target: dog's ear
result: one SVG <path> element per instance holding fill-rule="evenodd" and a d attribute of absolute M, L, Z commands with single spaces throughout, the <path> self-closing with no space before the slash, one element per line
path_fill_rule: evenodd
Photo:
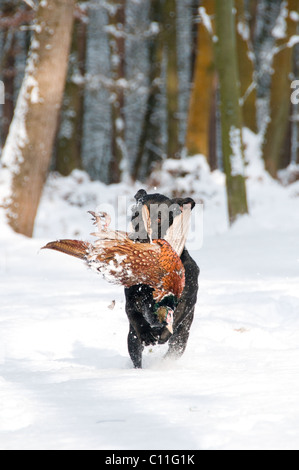
<path fill-rule="evenodd" d="M 147 194 L 147 193 L 144 189 L 140 189 L 135 195 L 134 197 L 137 203 L 142 202 L 140 203 L 144 202 L 142 200 Z"/>
<path fill-rule="evenodd" d="M 182 207 L 187 204 L 191 204 L 191 211 L 195 206 L 196 204 L 194 200 L 190 197 L 185 197 L 187 198 L 176 198 L 172 199 L 172 201 L 174 204 L 178 204 L 181 208 Z"/>
<path fill-rule="evenodd" d="M 191 210 L 195 207 L 196 203 L 195 202 L 191 197 L 186 197 L 188 198 L 184 198 L 183 201 L 183 205 L 190 204 L 191 204 Z"/>

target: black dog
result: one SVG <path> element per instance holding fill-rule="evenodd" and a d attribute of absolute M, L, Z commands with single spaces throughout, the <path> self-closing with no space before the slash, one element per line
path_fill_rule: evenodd
<path fill-rule="evenodd" d="M 128 339 L 128 348 L 130 356 L 135 368 L 142 368 L 142 353 L 145 346 L 169 342 L 168 356 L 180 357 L 184 352 L 188 341 L 190 328 L 192 324 L 197 297 L 199 268 L 184 247 L 181 257 L 185 270 L 185 287 L 182 295 L 174 311 L 173 334 L 164 326 L 155 324 L 153 310 L 154 302 L 152 294 L 152 288 L 146 285 L 138 285 L 125 289 L 126 303 L 126 311 L 130 324 Z M 147 194 L 145 190 L 139 190 L 135 196 L 136 204 L 133 209 L 132 222 L 133 229 L 131 237 L 140 242 L 148 242 L 148 236 L 142 220 L 141 209 L 144 204 L 151 210 L 151 219 L 155 224 L 152 239 L 163 238 L 167 229 L 173 223 L 173 218 L 177 215 L 180 205 L 191 203 L 192 209 L 196 203 L 190 198 L 183 199 L 179 198 L 170 199 L 160 194 Z M 169 210 L 170 206 L 175 209 Z"/>

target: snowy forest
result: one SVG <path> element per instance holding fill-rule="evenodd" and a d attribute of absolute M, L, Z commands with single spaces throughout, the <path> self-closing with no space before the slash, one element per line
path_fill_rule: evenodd
<path fill-rule="evenodd" d="M 0 449 L 174 449 L 271 449 L 299 449 L 299 290 L 299 0 L 0 0 Z M 72 238 L 86 240 L 93 228 L 88 212 L 104 206 L 115 209 L 117 227 L 126 230 L 135 194 L 141 189 L 173 198 L 191 198 L 202 208 L 186 246 L 200 270 L 198 296 L 186 351 L 177 361 L 165 359 L 168 343 L 143 348 L 143 370 L 133 368 L 127 351 L 128 328 L 123 287 L 112 285 L 83 266 L 80 261 L 42 248 L 53 239 Z"/>
<path fill-rule="evenodd" d="M 2 174 L 10 172 L 11 184 L 1 196 L 2 207 L 7 207 L 7 217 L 15 231 L 31 236 L 43 185 L 50 170 L 67 176 L 75 169 L 84 170 L 91 178 L 109 184 L 131 180 L 145 182 L 166 159 L 184 159 L 197 154 L 204 155 L 211 170 L 219 169 L 226 174 L 229 218 L 232 222 L 240 214 L 248 212 L 245 183 L 243 128 L 248 129 L 260 137 L 260 150 L 266 169 L 273 178 L 280 178 L 280 169 L 291 168 L 291 181 L 298 176 L 298 105 L 296 97 L 296 80 L 299 74 L 298 1 L 262 0 L 210 1 L 187 0 L 149 1 L 145 0 L 40 2 L 31 1 L 1 0 L 0 34 L 1 54 L 0 78 L 4 85 L 5 101 L 0 109 L 1 117 Z M 31 124 L 24 127 L 24 119 Z"/>

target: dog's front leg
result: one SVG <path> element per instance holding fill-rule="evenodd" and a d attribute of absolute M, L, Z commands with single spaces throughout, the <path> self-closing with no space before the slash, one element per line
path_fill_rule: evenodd
<path fill-rule="evenodd" d="M 165 328 L 159 340 L 160 345 L 169 341 L 170 349 L 172 351 L 176 349 L 182 353 L 185 350 L 189 335 L 190 328 L 193 320 L 194 312 L 197 299 L 199 269 L 197 265 L 185 249 L 181 257 L 185 268 L 186 282 L 183 293 L 174 312 L 173 335 Z"/>
<path fill-rule="evenodd" d="M 153 303 L 152 294 L 152 290 L 147 286 L 134 286 L 125 290 L 126 304 L 126 311 L 130 324 L 130 328 L 128 338 L 128 350 L 133 363 L 135 367 L 140 368 L 142 363 L 142 352 L 145 346 L 157 344 L 159 331 L 156 328 L 152 327 L 145 317 L 150 315 L 151 313 Z"/>

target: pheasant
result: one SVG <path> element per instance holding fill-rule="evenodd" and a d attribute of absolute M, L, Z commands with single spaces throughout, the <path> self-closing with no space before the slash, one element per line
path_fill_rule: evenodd
<path fill-rule="evenodd" d="M 93 218 L 94 223 L 99 230 L 91 235 L 98 237 L 94 243 L 84 241 L 65 239 L 50 242 L 42 248 L 55 250 L 76 257 L 85 261 L 89 267 L 97 271 L 109 282 L 127 287 L 140 284 L 145 284 L 153 288 L 153 297 L 156 303 L 156 311 L 157 317 L 162 324 L 163 320 L 170 325 L 169 329 L 171 332 L 172 310 L 165 307 L 165 299 L 169 296 L 174 297 L 177 302 L 183 291 L 185 284 L 185 270 L 180 258 L 184 244 L 191 210 L 189 206 L 185 207 L 180 215 L 175 218 L 173 223 L 169 228 L 164 239 L 151 240 L 151 222 L 148 208 L 143 205 L 142 214 L 144 224 L 150 239 L 150 243 L 141 243 L 131 240 L 128 233 L 110 229 L 110 216 L 105 213 L 96 213 L 89 211 Z"/>

